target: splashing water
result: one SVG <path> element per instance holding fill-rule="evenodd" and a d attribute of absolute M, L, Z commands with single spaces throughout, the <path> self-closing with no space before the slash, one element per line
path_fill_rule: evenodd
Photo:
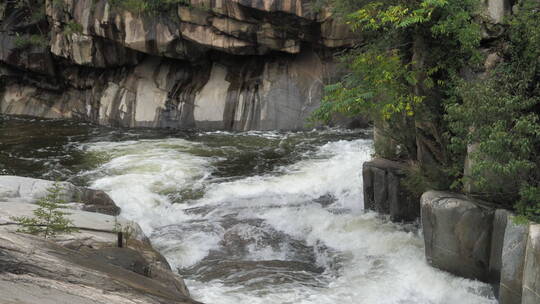
<path fill-rule="evenodd" d="M 396 225 L 374 214 L 362 212 L 361 165 L 371 157 L 372 141 L 359 138 L 357 133 L 344 135 L 337 131 L 321 134 L 254 132 L 241 134 L 215 133 L 200 134 L 196 141 L 176 138 L 88 143 L 81 145 L 87 155 L 106 154 L 109 160 L 97 168 L 81 174 L 91 181 L 92 187 L 107 191 L 122 209 L 123 215 L 138 222 L 156 247 L 184 277 L 195 299 L 208 303 L 328 303 L 395 304 L 496 303 L 488 285 L 452 276 L 428 266 L 424 255 L 423 242 L 415 225 Z"/>

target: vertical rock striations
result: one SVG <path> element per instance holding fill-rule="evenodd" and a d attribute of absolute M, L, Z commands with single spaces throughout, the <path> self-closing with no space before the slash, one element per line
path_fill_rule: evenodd
<path fill-rule="evenodd" d="M 420 216 L 420 206 L 418 198 L 404 188 L 403 181 L 406 175 L 406 165 L 396 162 L 384 159 L 375 159 L 371 161 L 363 164 L 364 209 L 371 210 L 384 214 L 389 214 L 391 219 L 396 222 L 403 221 L 414 221 Z"/>
<path fill-rule="evenodd" d="M 491 283 L 495 288 L 500 304 L 530 304 L 539 303 L 540 299 L 540 225 L 532 223 L 528 224 L 518 223 L 512 213 L 506 210 L 498 209 L 484 202 L 472 200 L 462 195 L 446 192 L 430 191 L 423 194 L 421 201 L 421 212 L 426 254 L 429 263 L 435 267 L 442 269 L 454 274 Z"/>
<path fill-rule="evenodd" d="M 46 28 L 49 32 L 46 45 L 21 45 L 20 41 L 35 36 L 36 26 L 27 22 L 29 11 L 7 4 L 0 20 L 0 114 L 20 114 L 53 118 L 73 118 L 112 126 L 192 128 L 238 130 L 303 129 L 310 112 L 319 105 L 324 84 L 340 72 L 331 58 L 333 52 L 353 45 L 358 39 L 345 25 L 335 21 L 326 10 L 315 11 L 310 0 L 283 1 L 217 1 L 193 0 L 190 5 L 179 5 L 166 11 L 132 12 L 109 0 L 57 1 L 47 0 L 39 28 Z M 44 1 L 34 0 L 38 5 Z"/>

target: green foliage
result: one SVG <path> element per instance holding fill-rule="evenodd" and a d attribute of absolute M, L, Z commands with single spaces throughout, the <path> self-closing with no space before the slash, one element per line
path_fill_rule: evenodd
<path fill-rule="evenodd" d="M 114 220 L 114 226 L 112 231 L 116 233 L 122 233 L 125 244 L 127 247 L 129 240 L 133 238 L 132 237 L 135 232 L 135 228 L 130 224 L 123 225 L 119 222 L 117 217 L 115 215 Z"/>
<path fill-rule="evenodd" d="M 438 166 L 415 163 L 411 163 L 409 167 L 407 175 L 403 180 L 403 184 L 406 189 L 416 197 L 420 197 L 425 192 L 429 190 L 445 190 L 450 188 L 452 179 L 449 178 L 449 172 Z"/>
<path fill-rule="evenodd" d="M 161 12 L 167 11 L 176 8 L 179 4 L 185 5 L 189 5 L 191 0 L 109 0 L 109 2 L 112 6 L 120 9 L 124 9 L 136 13 L 141 14 L 145 13 L 148 14 L 155 14 Z"/>
<path fill-rule="evenodd" d="M 70 21 L 65 24 L 63 32 L 64 35 L 81 34 L 83 31 L 83 26 L 80 24 L 74 21 Z"/>
<path fill-rule="evenodd" d="M 55 182 L 52 187 L 46 189 L 49 193 L 44 197 L 38 200 L 36 203 L 39 207 L 33 211 L 34 217 L 14 217 L 11 219 L 17 222 L 22 226 L 18 231 L 20 232 L 32 234 L 42 234 L 44 238 L 53 237 L 59 234 L 78 232 L 78 230 L 72 227 L 73 225 L 72 221 L 65 217 L 70 213 L 68 213 L 58 210 L 65 207 L 66 202 L 61 198 L 63 190 L 58 182 Z"/>
<path fill-rule="evenodd" d="M 17 36 L 14 41 L 15 47 L 21 49 L 32 47 L 46 48 L 49 44 L 47 37 L 39 34 L 32 34 L 34 35 Z"/>
<path fill-rule="evenodd" d="M 406 156 L 411 159 L 416 158 L 415 114 L 421 113 L 423 117 L 436 116 L 440 99 L 448 98 L 454 86 L 453 80 L 463 66 L 479 60 L 480 27 L 473 19 L 479 0 L 419 0 L 415 1 L 403 0 L 382 1 L 372 0 L 327 0 L 353 29 L 361 33 L 365 42 L 340 57 L 350 72 L 340 82 L 328 86 L 321 107 L 313 113 L 312 118 L 316 120 L 329 121 L 335 112 L 353 116 L 361 114 L 370 116 L 378 125 L 388 125 L 386 132 L 406 151 Z"/>
<path fill-rule="evenodd" d="M 45 11 L 45 1 L 39 0 L 17 0 L 14 5 L 15 8 L 28 11 L 27 12 L 24 17 L 28 23 L 35 23 L 45 19 L 46 16 Z"/>
<path fill-rule="evenodd" d="M 540 99 L 540 15 L 536 1 L 526 0 L 520 2 L 521 9 L 508 22 L 508 46 L 503 55 L 505 60 L 484 79 L 473 83 L 460 83 L 457 88 L 458 98 L 447 105 L 447 118 L 452 134 L 450 148 L 456 153 L 465 153 L 467 146 L 475 145 L 476 149 L 470 155 L 472 162 L 470 174 L 464 177 L 464 181 L 472 185 L 477 193 L 486 199 L 509 205 L 518 200 L 516 208 L 522 217 L 537 221 L 540 221 L 540 177 L 539 173 L 540 155 L 540 119 L 539 115 Z"/>

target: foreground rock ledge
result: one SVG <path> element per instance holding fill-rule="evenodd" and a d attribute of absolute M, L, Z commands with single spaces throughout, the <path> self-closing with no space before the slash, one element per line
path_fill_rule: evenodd
<path fill-rule="evenodd" d="M 45 180 L 13 176 L 0 176 L 0 303 L 32 304 L 65 303 L 81 304 L 94 303 L 198 303 L 190 299 L 189 293 L 181 277 L 175 275 L 164 257 L 152 247 L 150 242 L 136 223 L 120 217 L 90 211 L 98 211 L 116 214 L 119 210 L 112 200 L 103 192 L 74 186 L 69 183 L 62 183 L 63 199 L 69 202 L 76 201 L 65 210 L 79 232 L 66 235 L 60 235 L 50 240 L 15 232 L 19 226 L 10 219 L 15 216 L 33 216 L 33 212 L 37 207 L 34 202 L 44 195 L 53 182 Z M 122 249 L 116 247 L 117 239 L 116 224 L 133 227 L 133 233 Z"/>
<path fill-rule="evenodd" d="M 144 276 L 116 265 L 112 265 L 95 253 L 71 250 L 38 237 L 0 230 L 0 291 L 2 303 L 32 304 L 36 303 L 45 304 L 70 303 L 77 304 L 88 304 L 92 303 L 105 304 L 115 303 L 128 304 L 135 303 L 168 304 L 199 303 L 183 295 L 173 286 L 168 286 L 156 280 Z"/>

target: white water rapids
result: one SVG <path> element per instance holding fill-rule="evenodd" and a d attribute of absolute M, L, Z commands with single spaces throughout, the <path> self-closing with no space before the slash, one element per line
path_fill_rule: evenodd
<path fill-rule="evenodd" d="M 83 144 L 83 149 L 89 153 L 106 154 L 109 160 L 96 169 L 83 174 L 91 180 L 91 187 L 106 190 L 122 209 L 122 215 L 139 223 L 154 245 L 183 276 L 194 298 L 207 304 L 304 303 L 412 304 L 466 304 L 495 303 L 488 285 L 456 277 L 430 267 L 425 260 L 423 242 L 416 227 L 393 224 L 372 213 L 364 213 L 362 209 L 362 163 L 370 159 L 372 152 L 372 141 L 365 139 L 341 140 L 320 144 L 292 163 L 279 166 L 260 174 L 250 174 L 233 178 L 215 177 L 216 163 L 226 161 L 227 153 L 200 153 L 206 149 L 215 151 L 226 150 L 232 153 L 240 146 L 207 147 L 205 143 L 176 138 Z M 284 140 L 288 134 L 257 133 L 248 135 L 277 141 Z"/>

